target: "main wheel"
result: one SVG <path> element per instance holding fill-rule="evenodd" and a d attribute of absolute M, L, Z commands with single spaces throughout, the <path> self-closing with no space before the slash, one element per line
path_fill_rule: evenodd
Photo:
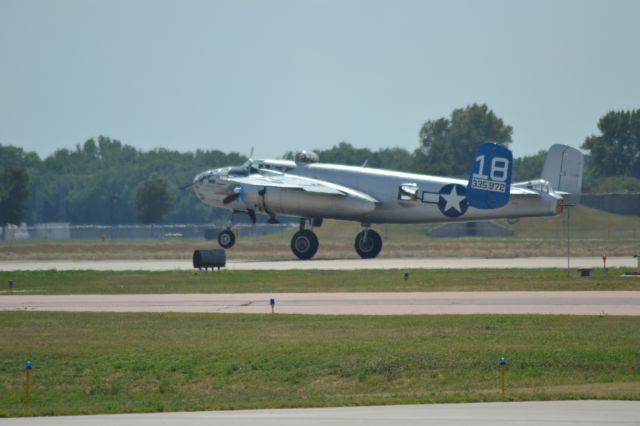
<path fill-rule="evenodd" d="M 355 240 L 355 249 L 359 256 L 364 259 L 375 258 L 380 252 L 382 248 L 382 240 L 380 236 L 376 231 L 372 230 L 368 230 L 366 233 L 366 240 L 365 237 L 365 230 L 358 233 Z"/>
<path fill-rule="evenodd" d="M 293 235 L 291 242 L 291 248 L 293 253 L 301 260 L 307 260 L 312 258 L 318 250 L 319 244 L 317 237 L 311 230 L 300 230 Z"/>
<path fill-rule="evenodd" d="M 235 236 L 233 232 L 229 230 L 224 230 L 218 234 L 218 242 L 220 246 L 226 249 L 228 249 L 232 247 L 235 243 Z"/>

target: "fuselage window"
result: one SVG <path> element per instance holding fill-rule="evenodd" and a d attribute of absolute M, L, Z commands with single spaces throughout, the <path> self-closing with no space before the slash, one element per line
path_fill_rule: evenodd
<path fill-rule="evenodd" d="M 417 201 L 418 197 L 418 193 L 419 189 L 415 183 L 406 183 L 399 186 L 398 199 L 401 201 Z"/>

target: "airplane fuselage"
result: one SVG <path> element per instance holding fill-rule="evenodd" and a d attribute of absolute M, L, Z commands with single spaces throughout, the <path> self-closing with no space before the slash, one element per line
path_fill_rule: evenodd
<path fill-rule="evenodd" d="M 357 220 L 370 223 L 418 223 L 481 220 L 530 216 L 545 216 L 557 214 L 558 204 L 561 197 L 552 193 L 541 192 L 539 198 L 511 197 L 509 203 L 503 207 L 495 209 L 478 209 L 468 205 L 464 196 L 467 180 L 397 172 L 371 168 L 314 163 L 295 167 L 290 173 L 322 180 L 327 180 L 365 193 L 379 201 L 374 210 L 361 216 Z M 401 186 L 408 184 L 415 185 L 417 190 L 416 197 L 407 197 L 403 200 L 400 193 Z"/>
<path fill-rule="evenodd" d="M 199 198 L 205 203 L 238 211 L 247 211 L 247 203 L 257 212 L 276 215 L 289 215 L 312 218 L 322 218 L 357 221 L 364 223 L 419 223 L 480 220 L 556 215 L 559 211 L 562 197 L 547 189 L 539 191 L 537 197 L 521 197 L 513 194 L 505 206 L 494 209 L 479 209 L 468 205 L 465 195 L 467 180 L 407 173 L 371 168 L 318 163 L 300 164 L 279 160 L 277 165 L 288 174 L 329 182 L 342 186 L 348 193 L 340 198 L 330 194 L 319 194 L 284 188 L 263 188 L 258 185 L 245 185 L 243 199 L 224 205 L 225 188 L 224 169 L 207 172 L 219 175 L 216 179 L 204 179 L 203 183 L 194 183 Z M 264 167 L 268 162 L 258 162 L 258 166 Z M 403 192 L 403 188 L 410 190 L 408 194 Z"/>

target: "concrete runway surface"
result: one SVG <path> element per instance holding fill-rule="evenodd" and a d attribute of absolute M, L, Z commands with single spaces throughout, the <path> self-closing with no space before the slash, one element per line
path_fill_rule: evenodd
<path fill-rule="evenodd" d="M 564 291 L 536 292 L 514 292 L 428 292 L 382 293 L 319 293 L 241 294 L 142 294 L 120 295 L 16 295 L 0 296 L 0 310 L 90 312 L 190 312 L 266 314 L 272 312 L 268 300 L 275 297 L 276 304 L 275 309 L 276 313 L 332 315 L 343 314 L 363 315 L 460 314 L 559 314 L 582 315 L 621 315 L 640 316 L 640 291 L 602 291 L 568 292 Z"/>
<path fill-rule="evenodd" d="M 512 402 L 382 406 L 327 408 L 192 412 L 47 417 L 0 419 L 0 425 L 70 426 L 90 424 L 94 426 L 119 426 L 128 425 L 141 426 L 154 425 L 177 426 L 188 425 L 192 426 L 209 425 L 236 426 L 252 425 L 271 426 L 293 425 L 316 426 L 324 425 L 339 426 L 365 425 L 369 426 L 460 425 L 492 426 L 499 425 L 543 425 L 547 426 L 588 425 L 640 425 L 640 401 L 602 401 L 587 401 Z"/>
<path fill-rule="evenodd" d="M 235 259 L 227 261 L 226 269 L 234 270 L 342 270 L 365 269 L 407 269 L 426 268 L 430 269 L 443 268 L 452 269 L 487 268 L 567 268 L 567 257 L 483 258 L 383 258 L 372 259 L 339 259 L 302 261 L 298 260 L 249 260 Z M 152 271 L 175 270 L 193 270 L 192 261 L 188 259 L 150 260 L 46 260 L 0 261 L 0 271 L 23 270 L 143 270 Z M 571 268 L 590 267 L 602 267 L 602 259 L 598 257 L 573 257 L 571 261 Z M 608 257 L 607 267 L 628 267 L 635 270 L 637 264 L 636 259 L 630 257 Z"/>

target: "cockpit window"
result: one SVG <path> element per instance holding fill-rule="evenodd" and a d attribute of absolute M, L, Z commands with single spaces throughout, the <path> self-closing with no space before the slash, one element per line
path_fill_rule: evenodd
<path fill-rule="evenodd" d="M 249 172 L 248 168 L 247 168 L 240 166 L 229 167 L 228 174 L 230 176 L 248 176 Z"/>
<path fill-rule="evenodd" d="M 315 152 L 311 151 L 302 151 L 295 154 L 294 161 L 299 164 L 306 164 L 315 163 L 319 161 L 319 157 L 318 156 Z"/>

